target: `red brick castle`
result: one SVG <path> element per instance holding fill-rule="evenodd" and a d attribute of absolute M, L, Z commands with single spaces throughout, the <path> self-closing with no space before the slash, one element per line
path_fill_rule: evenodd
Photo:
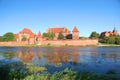
<path fill-rule="evenodd" d="M 22 42 L 24 37 L 26 38 L 26 42 L 27 40 L 29 45 L 29 42 L 31 44 L 35 44 L 36 42 L 36 44 L 42 40 L 43 38 L 42 39 L 42 34 L 40 32 L 37 34 L 33 33 L 30 29 L 26 28 L 23 29 L 23 30 L 16 34 L 15 33 L 15 37 L 17 41 L 18 42 Z M 46 31 L 46 33 L 51 32 L 55 33 L 55 36 L 53 40 L 57 40 L 58 38 L 59 33 L 62 33 L 65 37 L 65 39 L 71 39 L 78 40 L 79 38 L 79 32 L 77 28 L 78 27 L 74 27 L 72 31 L 72 35 L 71 32 L 71 31 L 65 27 L 61 28 L 59 27 L 56 27 L 52 28 L 48 28 Z M 67 37 L 71 36 L 70 37 L 70 38 Z"/>

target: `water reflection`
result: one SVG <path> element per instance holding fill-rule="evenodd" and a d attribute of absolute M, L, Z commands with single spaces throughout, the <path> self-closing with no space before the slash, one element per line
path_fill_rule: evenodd
<path fill-rule="evenodd" d="M 22 52 L 24 51 L 20 52 L 16 52 L 16 55 L 15 56 L 19 58 L 22 62 L 27 63 L 28 63 L 34 58 L 35 54 L 35 53 L 30 51 L 24 52 L 26 51 Z"/>
<path fill-rule="evenodd" d="M 72 68 L 80 71 L 83 70 L 99 72 L 105 72 L 111 70 L 113 70 L 120 73 L 119 66 L 120 68 L 120 47 L 78 47 L 72 48 L 74 47 L 64 48 L 21 48 L 17 47 L 13 48 L 0 47 L 0 60 L 5 60 L 10 61 L 14 60 L 15 61 L 20 61 L 24 63 L 30 63 L 34 65 L 43 66 L 48 66 L 48 70 L 52 70 L 54 71 L 63 69 L 67 67 L 72 67 Z M 6 50 L 10 49 L 9 50 L 9 51 Z"/>

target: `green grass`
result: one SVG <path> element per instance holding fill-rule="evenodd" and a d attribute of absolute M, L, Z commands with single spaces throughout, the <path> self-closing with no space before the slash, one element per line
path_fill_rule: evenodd
<path fill-rule="evenodd" d="M 114 44 L 109 44 L 101 43 L 97 46 L 120 46 L 120 45 Z"/>

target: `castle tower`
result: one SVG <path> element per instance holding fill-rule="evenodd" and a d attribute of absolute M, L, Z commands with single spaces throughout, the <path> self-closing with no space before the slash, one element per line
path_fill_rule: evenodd
<path fill-rule="evenodd" d="M 79 39 L 79 32 L 77 28 L 78 27 L 74 27 L 74 29 L 72 31 L 72 39 L 76 40 Z"/>
<path fill-rule="evenodd" d="M 118 31 L 117 31 L 116 27 L 114 27 L 113 34 L 114 35 L 118 35 Z"/>
<path fill-rule="evenodd" d="M 37 39 L 38 41 L 42 39 L 42 35 L 40 31 L 39 32 L 37 36 Z"/>

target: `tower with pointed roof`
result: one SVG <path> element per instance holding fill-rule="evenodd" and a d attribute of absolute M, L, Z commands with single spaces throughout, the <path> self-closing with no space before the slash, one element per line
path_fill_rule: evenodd
<path fill-rule="evenodd" d="M 74 29 L 72 31 L 72 39 L 74 40 L 78 40 L 79 38 L 79 32 L 77 28 L 78 27 L 74 27 Z"/>
<path fill-rule="evenodd" d="M 118 31 L 117 31 L 116 27 L 114 27 L 113 34 L 114 35 L 118 35 Z"/>
<path fill-rule="evenodd" d="M 117 32 L 116 27 L 114 27 L 113 32 Z"/>

